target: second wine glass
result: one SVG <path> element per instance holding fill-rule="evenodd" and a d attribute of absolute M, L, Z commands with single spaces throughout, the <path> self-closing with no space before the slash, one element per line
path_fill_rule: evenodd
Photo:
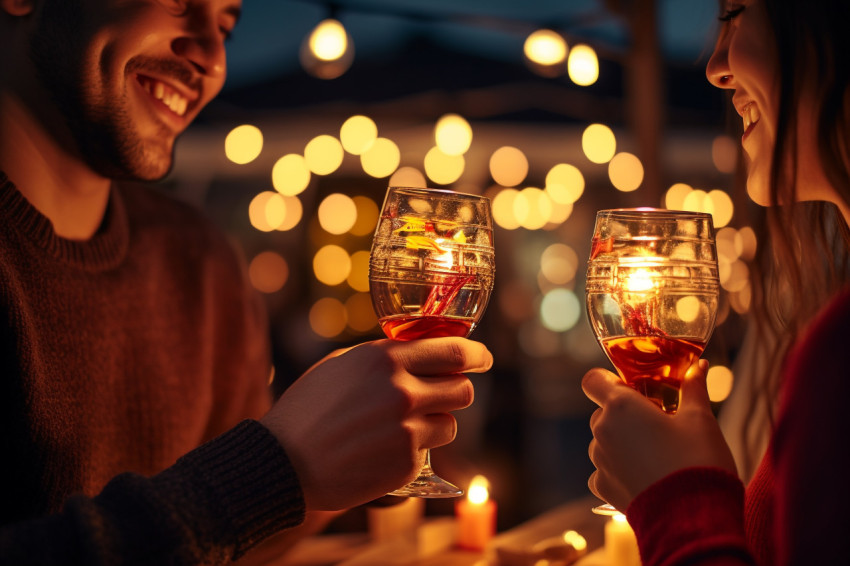
<path fill-rule="evenodd" d="M 678 407 L 680 387 L 686 372 L 700 357 L 713 331 L 718 304 L 719 284 L 714 229 L 711 216 L 703 213 L 642 208 L 605 210 L 597 212 L 587 273 L 586 302 L 589 320 L 600 345 L 624 382 L 644 395 L 666 413 L 675 413 Z M 594 510 L 603 514 L 616 511 L 608 505 Z"/>
<path fill-rule="evenodd" d="M 389 338 L 399 340 L 469 335 L 482 316 L 492 291 L 495 271 L 491 203 L 487 197 L 444 190 L 402 187 L 390 187 L 386 195 L 372 245 L 369 272 L 370 293 L 380 326 Z M 419 477 L 409 484 L 390 494 L 434 498 L 461 496 L 463 491 L 435 474 L 430 463 L 430 451 L 426 451 L 426 460 Z"/>

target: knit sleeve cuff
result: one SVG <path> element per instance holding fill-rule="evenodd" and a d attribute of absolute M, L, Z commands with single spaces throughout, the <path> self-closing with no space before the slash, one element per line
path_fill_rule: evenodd
<path fill-rule="evenodd" d="M 240 424 L 179 459 L 175 465 L 154 478 L 159 485 L 187 506 L 184 511 L 192 514 L 193 522 L 202 521 L 201 529 L 215 542 L 230 541 L 233 548 L 233 559 L 238 558 L 267 537 L 283 529 L 302 523 L 305 515 L 305 503 L 298 479 L 284 450 L 268 429 L 255 420 L 245 420 Z"/>
<path fill-rule="evenodd" d="M 637 536 L 643 565 L 667 565 L 688 563 L 688 557 L 718 555 L 736 556 L 746 560 L 748 555 L 744 527 L 744 486 L 737 476 L 721 468 L 707 467 L 693 467 L 674 472 L 651 485 L 637 496 L 628 507 L 626 515 Z"/>

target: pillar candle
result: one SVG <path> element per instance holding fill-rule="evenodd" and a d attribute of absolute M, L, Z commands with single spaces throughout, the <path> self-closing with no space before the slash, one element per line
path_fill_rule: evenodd
<path fill-rule="evenodd" d="M 486 479 L 481 476 L 475 476 L 469 486 L 467 497 L 457 501 L 455 508 L 457 524 L 457 546 L 466 550 L 481 551 L 495 534 L 496 530 L 496 523 L 497 505 L 489 496 Z"/>
<path fill-rule="evenodd" d="M 367 508 L 368 527 L 370 538 L 376 542 L 385 542 L 406 533 L 413 533 L 422 521 L 424 513 L 424 500 L 416 497 L 410 497 L 395 505 L 385 506 L 371 506 Z"/>
<path fill-rule="evenodd" d="M 641 561 L 635 535 L 628 523 L 625 516 L 621 514 L 613 515 L 604 528 L 605 547 L 608 563 L 612 566 L 641 566 Z"/>

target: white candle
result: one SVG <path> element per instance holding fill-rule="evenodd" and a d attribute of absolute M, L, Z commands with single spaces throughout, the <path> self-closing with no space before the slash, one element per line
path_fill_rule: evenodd
<path fill-rule="evenodd" d="M 623 514 L 616 514 L 606 523 L 604 531 L 605 543 L 605 550 L 609 566 L 641 566 L 641 561 L 635 535 Z"/>
<path fill-rule="evenodd" d="M 413 533 L 422 521 L 424 513 L 424 500 L 416 497 L 410 497 L 401 502 L 390 506 L 371 506 L 367 508 L 368 529 L 370 537 L 373 541 L 382 542 L 395 538 L 405 533 Z"/>
<path fill-rule="evenodd" d="M 495 501 L 489 498 L 488 481 L 482 476 L 475 476 L 469 486 L 467 496 L 456 503 L 455 510 L 457 525 L 457 546 L 468 550 L 481 551 L 495 534 L 496 530 L 496 517 L 497 507 Z"/>

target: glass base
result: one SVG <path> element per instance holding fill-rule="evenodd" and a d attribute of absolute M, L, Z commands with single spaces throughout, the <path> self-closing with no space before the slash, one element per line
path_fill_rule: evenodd
<path fill-rule="evenodd" d="M 597 515 L 610 516 L 619 515 L 620 513 L 615 507 L 607 503 L 606 503 L 592 508 L 592 512 Z"/>
<path fill-rule="evenodd" d="M 463 495 L 463 490 L 436 475 L 430 465 L 430 452 L 426 456 L 426 461 L 417 478 L 408 484 L 389 493 L 388 495 L 410 497 L 431 498 L 433 499 L 458 497 Z"/>

